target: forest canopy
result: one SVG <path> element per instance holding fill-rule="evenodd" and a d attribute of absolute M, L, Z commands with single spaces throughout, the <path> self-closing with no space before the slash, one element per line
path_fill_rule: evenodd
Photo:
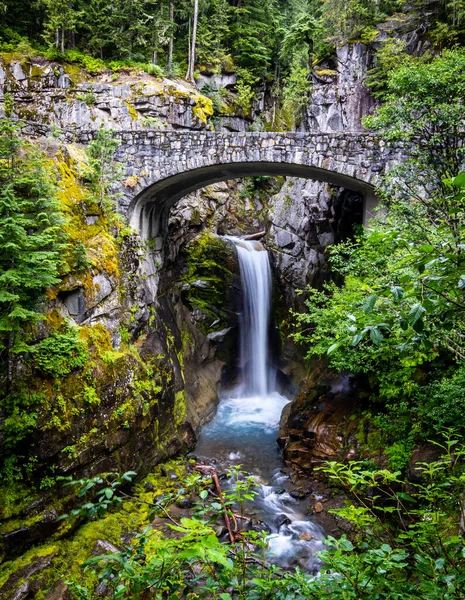
<path fill-rule="evenodd" d="M 392 28 L 403 26 L 412 31 L 427 32 L 433 48 L 450 47 L 464 40 L 465 7 L 460 0 L 450 2 L 407 0 L 270 0 L 119 0 L 109 3 L 104 0 L 4 0 L 0 4 L 0 51 L 45 52 L 48 58 L 76 61 L 93 73 L 106 65 L 113 69 L 136 63 L 151 63 L 153 74 L 166 74 L 194 79 L 198 72 L 237 72 L 239 93 L 246 97 L 254 86 L 268 83 L 277 95 L 282 95 L 292 109 L 298 110 L 308 94 L 309 73 L 312 67 L 330 58 L 333 48 L 343 40 L 370 42 L 378 37 L 377 25 L 392 17 Z"/>

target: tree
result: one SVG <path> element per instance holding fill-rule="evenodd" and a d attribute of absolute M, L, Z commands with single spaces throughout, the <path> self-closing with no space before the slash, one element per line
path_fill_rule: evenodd
<path fill-rule="evenodd" d="M 463 126 L 464 52 L 449 51 L 429 62 L 410 59 L 388 75 L 385 102 L 367 122 L 389 140 L 401 140 L 407 142 L 411 159 L 392 170 L 385 179 L 381 191 L 388 213 L 355 238 L 331 249 L 331 262 L 335 271 L 346 279 L 341 287 L 329 283 L 322 292 L 313 290 L 309 292 L 308 312 L 298 317 L 305 329 L 297 336 L 308 345 L 310 354 L 326 355 L 334 368 L 362 375 L 367 379 L 369 401 L 364 406 L 377 416 L 370 421 L 382 427 L 386 448 L 402 443 L 405 450 L 409 444 L 436 433 L 436 425 L 424 407 L 434 409 L 445 427 L 455 425 L 457 414 L 465 409 L 465 392 L 458 382 L 462 381 L 465 356 L 465 175 L 460 169 L 463 163 L 461 132 Z M 436 407 L 431 404 L 430 397 L 441 400 Z"/>
<path fill-rule="evenodd" d="M 89 35 L 86 39 L 86 45 L 91 52 L 98 52 L 100 58 L 104 59 L 104 50 L 113 42 L 114 26 L 112 8 L 107 0 L 90 0 L 86 12 L 86 17 L 83 21 L 83 27 L 89 31 Z"/>
<path fill-rule="evenodd" d="M 35 147 L 20 140 L 17 128 L 9 121 L 3 119 L 0 123 L 0 181 L 1 185 L 0 198 L 0 352 L 7 354 L 7 388 L 11 392 L 14 375 L 14 357 L 28 349 L 23 334 L 25 326 L 42 319 L 37 304 L 45 289 L 59 281 L 59 269 L 65 244 L 61 227 L 62 217 L 58 207 L 55 187 L 53 183 L 53 172 L 48 165 L 45 156 Z"/>
<path fill-rule="evenodd" d="M 197 30 L 199 10 L 199 0 L 194 0 L 194 10 L 192 22 L 192 30 L 190 43 L 189 47 L 188 66 L 187 70 L 186 79 L 192 83 L 194 83 L 194 73 L 196 53 L 197 34 Z"/>
<path fill-rule="evenodd" d="M 101 128 L 98 133 L 95 139 L 90 142 L 87 150 L 88 160 L 88 167 L 84 173 L 90 182 L 92 191 L 95 195 L 99 205 L 104 212 L 112 207 L 110 190 L 121 170 L 121 166 L 113 160 L 114 154 L 119 145 L 118 140 L 114 138 L 114 131 Z"/>
<path fill-rule="evenodd" d="M 387 93 L 382 95 L 383 103 L 374 116 L 365 119 L 366 125 L 390 141 L 402 141 L 408 144 L 410 159 L 395 172 L 395 177 L 390 177 L 388 194 L 410 199 L 412 194 L 432 197 L 434 195 L 444 196 L 449 192 L 448 185 L 444 183 L 444 178 L 449 178 L 459 173 L 463 166 L 462 131 L 464 123 L 463 98 L 465 94 L 465 52 L 461 49 L 447 51 L 432 60 L 421 58 L 410 58 L 388 74 Z"/>
<path fill-rule="evenodd" d="M 233 48 L 235 60 L 239 66 L 246 69 L 255 76 L 263 78 L 271 65 L 273 58 L 277 53 L 277 29 L 279 14 L 274 0 L 270 3 L 260 0 L 245 0 L 237 9 L 237 19 L 233 27 Z"/>
<path fill-rule="evenodd" d="M 169 0 L 169 35 L 168 48 L 167 67 L 167 71 L 170 76 L 173 69 L 173 56 L 174 34 L 175 23 L 174 20 L 174 0 Z"/>
<path fill-rule="evenodd" d="M 60 48 L 63 54 L 65 50 L 65 36 L 66 32 L 75 33 L 83 13 L 77 8 L 75 0 L 41 0 L 45 3 L 47 18 L 45 25 L 45 38 L 58 49 Z"/>

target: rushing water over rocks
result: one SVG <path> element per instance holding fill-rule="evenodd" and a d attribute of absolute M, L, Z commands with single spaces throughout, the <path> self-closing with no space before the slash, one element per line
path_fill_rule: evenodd
<path fill-rule="evenodd" d="M 290 401 L 276 390 L 275 370 L 271 366 L 268 335 L 270 320 L 271 292 L 272 282 L 268 254 L 260 243 L 229 237 L 236 245 L 239 260 L 243 300 L 243 308 L 240 318 L 240 363 L 242 375 L 240 382 L 235 388 L 222 393 L 216 417 L 203 429 L 196 451 L 198 458 L 215 463 L 218 469 L 225 469 L 231 465 L 242 465 L 243 469 L 255 476 L 259 486 L 259 493 L 250 509 L 252 517 L 261 521 L 269 532 L 269 559 L 285 567 L 300 566 L 311 572 L 318 568 L 318 560 L 314 553 L 322 549 L 323 532 L 320 526 L 305 514 L 305 501 L 296 499 L 289 493 L 291 486 L 288 476 L 282 471 L 283 465 L 277 448 L 276 439 L 281 414 L 284 406 Z"/>

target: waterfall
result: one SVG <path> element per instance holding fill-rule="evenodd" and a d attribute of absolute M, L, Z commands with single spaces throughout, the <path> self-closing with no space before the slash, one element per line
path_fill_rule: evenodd
<path fill-rule="evenodd" d="M 259 242 L 242 240 L 230 237 L 236 246 L 240 269 L 243 300 L 243 308 L 240 318 L 240 359 L 244 374 L 244 382 L 242 388 L 243 396 L 265 396 L 272 391 L 271 370 L 269 366 L 269 346 L 268 333 L 270 317 L 271 289 L 271 271 L 267 252 Z"/>
<path fill-rule="evenodd" d="M 227 468 L 233 463 L 255 476 L 259 484 L 259 493 L 254 502 L 254 514 L 269 533 L 267 556 L 269 560 L 287 568 L 297 565 L 311 573 L 321 568 L 316 553 L 322 550 L 323 529 L 311 518 L 306 515 L 306 502 L 294 498 L 287 490 L 292 486 L 288 476 L 282 472 L 283 464 L 277 448 L 276 437 L 282 412 L 288 400 L 277 391 L 275 383 L 275 370 L 270 365 L 269 334 L 272 280 L 268 254 L 260 243 L 227 236 L 236 245 L 242 288 L 242 310 L 240 316 L 240 363 L 243 375 L 240 385 L 222 391 L 217 412 L 213 420 L 204 427 L 195 451 L 202 460 L 214 460 L 216 468 Z M 224 486 L 234 485 L 225 481 Z"/>

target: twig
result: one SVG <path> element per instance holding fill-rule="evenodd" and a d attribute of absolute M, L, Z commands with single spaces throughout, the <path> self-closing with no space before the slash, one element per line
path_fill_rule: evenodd
<path fill-rule="evenodd" d="M 220 483 L 216 469 L 214 467 L 206 465 L 198 465 L 193 468 L 203 474 L 210 474 L 215 484 L 219 499 L 224 511 L 224 518 L 226 526 L 231 543 L 235 542 L 234 534 L 232 532 L 230 519 L 226 512 L 226 508 L 222 492 Z"/>

